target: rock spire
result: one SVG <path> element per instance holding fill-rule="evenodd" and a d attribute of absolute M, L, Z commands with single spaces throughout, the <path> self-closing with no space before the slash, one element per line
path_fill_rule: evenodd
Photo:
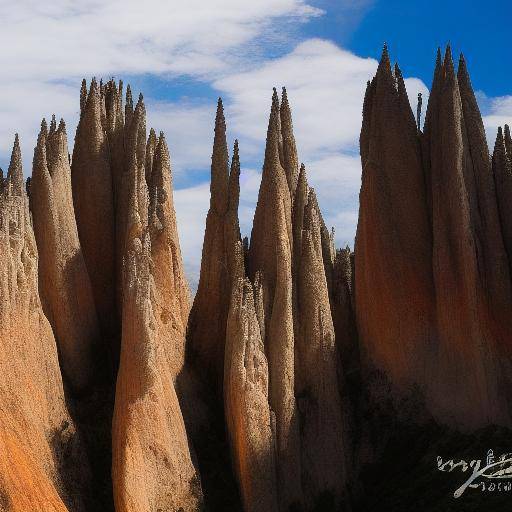
<path fill-rule="evenodd" d="M 50 132 L 46 132 L 46 123 L 43 121 L 34 153 L 33 170 L 30 191 L 30 207 L 33 217 L 35 237 L 39 254 L 39 287 L 45 312 L 55 332 L 64 374 L 75 389 L 82 389 L 89 383 L 94 366 L 92 356 L 99 339 L 99 328 L 92 288 L 79 240 L 73 205 L 70 169 L 65 126 L 62 120 L 56 129 L 55 122 L 51 124 Z"/>

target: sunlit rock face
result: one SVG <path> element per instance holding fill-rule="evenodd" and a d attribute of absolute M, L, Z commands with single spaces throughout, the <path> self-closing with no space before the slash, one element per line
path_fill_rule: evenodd
<path fill-rule="evenodd" d="M 19 144 L 17 135 L 7 178 L 3 181 L 0 196 L 0 280 L 0 443 L 3 455 L 0 470 L 1 505 L 4 510 L 20 512 L 29 510 L 62 512 L 68 510 L 85 511 L 83 486 L 88 478 L 88 463 L 66 406 L 56 343 L 51 327 L 44 313 L 39 296 L 38 277 L 40 273 L 37 248 L 24 186 Z M 81 483 L 77 478 L 80 467 Z"/>
<path fill-rule="evenodd" d="M 418 468 L 444 441 L 470 448 L 483 427 L 492 440 L 509 439 L 512 330 L 512 226 L 508 212 L 512 196 L 512 142 L 508 125 L 498 131 L 492 159 L 464 58 L 455 72 L 450 50 L 438 58 L 423 129 L 414 121 L 400 67 L 391 65 L 386 47 L 375 77 L 368 84 L 364 102 L 360 143 L 362 170 L 359 217 L 355 248 L 336 249 L 296 143 L 288 91 L 272 94 L 261 182 L 250 239 L 242 239 L 238 214 L 244 148 L 236 141 L 229 155 L 225 111 L 219 98 L 214 124 L 210 205 L 205 227 L 199 288 L 192 302 L 184 271 L 174 206 L 171 157 L 165 135 L 147 127 L 143 96 L 134 104 L 128 85 L 124 103 L 122 82 L 84 81 L 80 92 L 80 118 L 71 159 L 64 124 L 43 122 L 35 150 L 31 180 L 24 184 L 19 143 L 16 136 L 8 175 L 0 181 L 0 451 L 0 510 L 23 512 L 194 512 L 204 510 L 261 512 L 381 510 L 393 502 L 414 510 Z"/>
<path fill-rule="evenodd" d="M 114 207 L 112 167 L 103 109 L 104 99 L 96 80 L 92 80 L 88 93 L 83 82 L 81 113 L 74 144 L 71 171 L 73 201 L 79 237 L 84 259 L 91 282 L 95 304 L 104 336 L 114 336 L 116 320 L 115 293 L 115 240 Z"/>

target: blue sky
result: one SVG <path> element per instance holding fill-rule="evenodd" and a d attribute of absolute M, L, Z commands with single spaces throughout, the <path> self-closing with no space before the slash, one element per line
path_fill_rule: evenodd
<path fill-rule="evenodd" d="M 197 281 L 206 213 L 209 201 L 209 169 L 216 97 L 224 97 L 229 142 L 239 137 L 242 164 L 240 217 L 242 230 L 249 235 L 260 178 L 264 141 L 272 87 L 288 86 L 300 159 L 307 165 L 309 183 L 316 189 L 326 222 L 336 228 L 336 244 L 353 244 L 357 218 L 357 200 L 360 183 L 358 146 L 362 101 L 366 82 L 374 73 L 384 40 L 388 43 L 392 58 L 398 60 L 413 102 L 420 91 L 427 98 L 437 46 L 451 42 L 455 54 L 463 50 L 479 99 L 490 141 L 498 125 L 512 121 L 512 66 L 510 62 L 510 25 L 512 17 L 511 2 L 497 1 L 485 5 L 475 2 L 412 2 L 389 0 L 261 0 L 248 4 L 233 0 L 146 0 L 143 5 L 137 0 L 53 0 L 45 5 L 35 0 L 21 0 L 14 4 L 0 0 L 3 28 L 0 34 L 0 68 L 4 71 L 0 89 L 0 164 L 5 170 L 15 130 L 20 133 L 26 175 L 30 174 L 31 159 L 40 119 L 53 113 L 66 119 L 71 152 L 78 113 L 78 94 L 81 77 L 117 77 L 131 83 L 134 92 L 142 91 L 146 101 L 149 125 L 166 133 L 173 164 L 176 209 L 186 269 L 193 289 Z"/>

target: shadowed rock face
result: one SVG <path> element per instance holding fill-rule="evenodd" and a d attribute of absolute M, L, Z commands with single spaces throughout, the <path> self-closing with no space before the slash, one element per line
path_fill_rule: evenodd
<path fill-rule="evenodd" d="M 364 355 L 370 365 L 377 361 L 378 367 L 390 374 L 397 385 L 405 385 L 424 378 L 424 371 L 420 366 L 433 334 L 433 287 L 431 265 L 431 239 L 424 174 L 421 163 L 421 154 L 413 115 L 409 105 L 402 77 L 398 69 L 392 74 L 387 49 L 385 49 L 376 75 L 367 87 L 363 110 L 363 125 L 360 138 L 362 170 L 359 217 L 355 245 L 356 259 L 355 285 L 356 289 L 356 310 L 359 335 Z"/>
<path fill-rule="evenodd" d="M 386 48 L 375 77 L 368 87 L 365 100 L 361 138 L 361 156 L 363 168 L 359 220 L 356 241 L 356 309 L 358 332 L 365 361 L 384 372 L 394 387 L 407 394 L 417 385 L 426 400 L 428 409 L 440 421 L 470 429 L 493 422 L 509 424 L 507 408 L 502 398 L 500 353 L 510 342 L 510 275 L 500 227 L 496 195 L 483 125 L 463 58 L 456 76 L 449 47 L 442 63 L 439 53 L 423 133 L 417 132 L 399 68 L 392 75 Z"/>
<path fill-rule="evenodd" d="M 512 269 L 512 219 L 510 213 L 510 207 L 512 199 L 512 146 L 509 127 L 505 124 L 505 138 L 503 135 L 503 129 L 499 127 L 492 159 L 492 168 L 496 186 L 497 198 L 501 227 L 501 231 L 505 245 L 511 269 Z"/>
<path fill-rule="evenodd" d="M 87 481 L 88 463 L 80 447 L 75 428 L 66 408 L 55 340 L 50 325 L 43 312 L 38 291 L 38 253 L 31 223 L 27 197 L 24 188 L 18 137 L 16 136 L 8 177 L 0 194 L 0 425 L 0 448 L 3 454 L 0 464 L 1 509 L 11 511 L 64 511 L 68 510 L 85 511 L 83 484 Z M 62 472 L 64 461 L 81 467 L 81 483 L 74 481 L 73 471 Z"/>
<path fill-rule="evenodd" d="M 48 133 L 44 122 L 43 123 L 34 154 L 34 164 L 30 190 L 30 207 L 33 217 L 34 229 L 39 255 L 39 285 L 44 309 L 54 330 L 64 373 L 74 388 L 83 389 L 89 382 L 93 368 L 92 352 L 99 339 L 99 328 L 91 285 L 81 249 L 74 212 L 71 187 L 71 175 L 65 128 L 63 120 L 56 129 L 54 118 Z"/>
<path fill-rule="evenodd" d="M 90 278 L 98 316 L 105 335 L 111 337 L 115 331 L 116 310 L 115 305 L 115 232 L 112 176 L 107 137 L 102 119 L 102 101 L 96 80 L 92 80 L 88 94 L 82 90 L 82 108 L 74 145 L 71 172 L 74 208 L 79 237 L 86 265 Z"/>
<path fill-rule="evenodd" d="M 307 204 L 305 208 L 297 292 L 298 301 L 297 322 L 299 326 L 295 342 L 296 361 L 295 392 L 297 398 L 300 421 L 302 484 L 307 506 L 312 507 L 317 497 L 323 493 L 328 492 L 332 494 L 336 503 L 340 503 L 345 487 L 345 456 L 343 424 L 343 410 L 338 379 L 339 363 L 322 252 L 321 219 L 314 191 L 310 188 Z"/>

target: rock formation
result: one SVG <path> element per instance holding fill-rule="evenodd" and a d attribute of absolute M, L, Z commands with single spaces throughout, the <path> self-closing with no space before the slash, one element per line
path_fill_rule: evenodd
<path fill-rule="evenodd" d="M 81 83 L 79 120 L 72 161 L 68 153 L 64 122 L 43 122 L 34 154 L 32 178 L 24 186 L 19 141 L 16 136 L 7 178 L 0 172 L 0 446 L 0 510 L 22 512 L 136 512 L 220 510 L 259 512 L 359 510 L 444 510 L 446 502 L 434 503 L 430 496 L 440 492 L 420 466 L 426 461 L 431 469 L 438 448 L 461 449 L 464 457 L 483 439 L 492 443 L 510 439 L 512 372 L 512 226 L 509 213 L 512 196 L 512 142 L 508 126 L 499 129 L 491 160 L 483 124 L 464 58 L 455 71 L 449 47 L 443 60 L 439 52 L 423 130 L 411 110 L 402 74 L 385 47 L 375 76 L 366 88 L 360 142 L 362 178 L 355 250 L 337 250 L 298 155 L 288 91 L 273 92 L 260 188 L 250 240 L 241 237 L 238 215 L 240 192 L 240 149 L 236 139 L 229 162 L 223 103 L 217 105 L 211 169 L 211 196 L 204 237 L 199 285 L 192 308 L 181 255 L 173 197 L 171 159 L 164 134 L 146 130 L 146 110 L 141 94 L 135 107 L 129 85 L 124 106 L 122 81 Z M 428 481 L 428 497 L 417 492 Z"/>
<path fill-rule="evenodd" d="M 259 321 L 257 317 L 253 286 L 248 279 L 239 279 L 233 290 L 226 331 L 226 347 L 224 371 L 224 394 L 226 419 L 233 456 L 233 464 L 237 477 L 244 505 L 244 510 L 248 512 L 278 512 L 275 448 L 275 417 L 269 406 L 268 397 L 268 368 Z M 261 290 L 257 290 L 257 296 L 261 297 Z"/>
<path fill-rule="evenodd" d="M 32 227 L 27 198 L 24 187 L 19 142 L 16 136 L 7 178 L 3 184 L 0 196 L 0 251 L 1 257 L 0 320 L 0 448 L 3 454 L 0 465 L 1 510 L 20 512 L 30 510 L 36 512 L 84 510 L 83 489 L 72 470 L 73 464 L 81 466 L 81 482 L 87 480 L 87 461 L 80 447 L 75 428 L 66 408 L 55 340 L 50 325 L 43 312 L 38 291 L 38 253 Z"/>
<path fill-rule="evenodd" d="M 116 512 L 149 512 L 155 510 L 173 510 L 194 511 L 199 510 L 201 502 L 201 485 L 190 455 L 185 428 L 166 355 L 164 339 L 160 338 L 153 310 L 154 281 L 150 271 L 151 253 L 149 235 L 144 233 L 138 212 L 134 210 L 132 218 L 135 222 L 129 228 L 130 238 L 124 267 L 125 281 L 123 288 L 123 327 L 120 364 L 117 382 L 113 426 L 113 451 L 112 474 Z"/>
<path fill-rule="evenodd" d="M 511 273 L 512 271 L 512 220 L 510 214 L 510 206 L 512 199 L 512 146 L 509 127 L 505 124 L 505 138 L 503 135 L 503 129 L 499 127 L 492 159 L 492 169 L 496 186 L 497 198 L 497 202 L 500 216 L 501 230 L 509 261 Z"/>
<path fill-rule="evenodd" d="M 34 155 L 33 171 L 30 189 L 30 207 L 33 217 L 34 229 L 39 255 L 39 287 L 45 312 L 55 332 L 63 371 L 70 383 L 78 390 L 83 389 L 89 382 L 93 369 L 93 351 L 99 341 L 99 328 L 90 280 L 85 264 L 79 240 L 73 205 L 69 159 L 65 126 L 63 120 L 56 129 L 54 117 L 48 133 L 44 119 L 42 125 Z"/>
<path fill-rule="evenodd" d="M 108 337 L 113 337 L 115 330 L 115 232 L 112 176 L 107 136 L 102 121 L 102 101 L 96 80 L 92 80 L 88 94 L 83 89 L 81 95 L 81 113 L 74 144 L 71 173 L 74 206 L 79 237 L 83 255 L 90 278 L 98 316 L 104 333 Z"/>
<path fill-rule="evenodd" d="M 146 176 L 149 180 L 149 225 L 151 240 L 151 253 L 155 285 L 153 307 L 157 328 L 157 338 L 161 340 L 166 352 L 171 373 L 175 377 L 183 367 L 185 355 L 185 337 L 190 305 L 190 294 L 184 273 L 172 195 L 172 182 L 170 158 L 164 134 L 160 134 L 158 141 L 154 140 L 155 134 L 152 129 L 148 141 L 146 167 Z"/>
<path fill-rule="evenodd" d="M 340 504 L 345 488 L 345 479 L 346 475 L 343 422 L 343 410 L 338 375 L 340 371 L 334 328 L 331 312 L 326 276 L 323 262 L 320 219 L 319 210 L 314 191 L 310 189 L 304 215 L 297 292 L 298 301 L 297 322 L 299 326 L 295 339 L 296 364 L 295 387 L 300 420 L 302 484 L 307 507 L 312 509 L 317 497 L 328 492 L 332 494 L 334 503 Z"/>
<path fill-rule="evenodd" d="M 208 212 L 203 246 L 199 284 L 190 315 L 189 326 L 189 342 L 190 359 L 193 365 L 207 375 L 207 380 L 221 392 L 222 388 L 226 326 L 232 284 L 237 276 L 236 264 L 232 260 L 236 244 L 240 239 L 238 220 L 239 185 L 238 181 L 239 169 L 238 150 L 236 144 L 233 157 L 233 165 L 230 174 L 226 135 L 226 128 L 222 100 L 219 99 L 217 108 L 211 170 L 211 191 L 210 208 Z"/>
<path fill-rule="evenodd" d="M 443 61 L 439 53 L 425 120 L 424 134 L 417 131 L 400 70 L 391 71 L 386 47 L 376 75 L 368 86 L 365 99 L 361 137 L 361 156 L 363 168 L 359 220 L 356 241 L 356 314 L 361 349 L 368 364 L 384 373 L 394 386 L 406 394 L 418 386 L 427 402 L 429 411 L 439 420 L 468 429 L 493 422 L 508 424 L 508 415 L 499 382 L 503 377 L 500 360 L 501 347 L 508 344 L 511 300 L 509 271 L 500 228 L 496 196 L 483 125 L 463 57 L 456 76 L 449 47 Z M 385 254 L 386 266 L 380 263 Z"/>
<path fill-rule="evenodd" d="M 253 281 L 257 271 L 262 275 L 265 350 L 268 355 L 269 373 L 269 404 L 276 417 L 276 450 L 278 487 L 280 508 L 284 510 L 293 504 L 302 504 L 300 461 L 300 442 L 298 417 L 294 391 L 294 327 L 292 289 L 292 259 L 293 255 L 292 202 L 285 172 L 281 164 L 279 151 L 280 131 L 279 99 L 274 88 L 268 129 L 262 178 L 254 219 L 249 252 L 249 274 Z"/>

